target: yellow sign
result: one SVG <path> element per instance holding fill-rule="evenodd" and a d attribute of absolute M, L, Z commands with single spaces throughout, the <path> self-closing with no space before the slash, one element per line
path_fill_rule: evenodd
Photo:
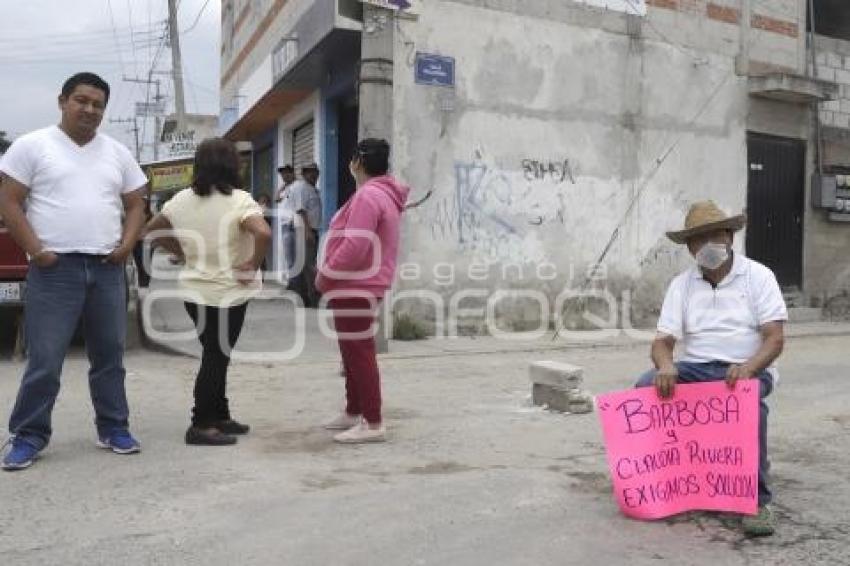
<path fill-rule="evenodd" d="M 151 165 L 147 167 L 147 172 L 151 185 L 151 190 L 154 192 L 181 189 L 188 187 L 192 183 L 193 167 L 193 162 L 181 164 L 169 164 Z"/>

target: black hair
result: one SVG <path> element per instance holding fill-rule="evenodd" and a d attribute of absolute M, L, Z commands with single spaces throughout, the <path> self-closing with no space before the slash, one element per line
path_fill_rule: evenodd
<path fill-rule="evenodd" d="M 65 81 L 62 87 L 61 96 L 67 99 L 73 93 L 77 86 L 82 85 L 87 85 L 102 90 L 105 94 L 105 102 L 108 103 L 110 95 L 110 88 L 108 83 L 98 75 L 90 72 L 82 72 L 74 75 Z"/>
<path fill-rule="evenodd" d="M 241 185 L 239 170 L 240 166 L 239 157 L 235 145 L 231 142 L 222 138 L 208 138 L 201 142 L 195 153 L 192 187 L 193 191 L 199 196 L 209 196 L 214 188 L 225 195 L 231 194 L 232 190 Z"/>
<path fill-rule="evenodd" d="M 290 172 L 294 173 L 294 169 L 292 165 L 288 164 L 278 168 L 278 172 L 280 173 L 285 172 Z"/>
<path fill-rule="evenodd" d="M 389 169 L 390 146 L 385 139 L 369 138 L 363 140 L 358 143 L 354 158 L 359 160 L 363 166 L 366 173 L 371 177 L 385 175 Z"/>

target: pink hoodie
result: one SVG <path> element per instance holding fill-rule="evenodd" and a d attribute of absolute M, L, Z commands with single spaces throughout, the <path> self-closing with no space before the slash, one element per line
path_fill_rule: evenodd
<path fill-rule="evenodd" d="M 372 178 L 355 192 L 348 202 L 333 217 L 326 240 L 323 261 L 316 280 L 316 288 L 324 294 L 330 291 L 347 290 L 366 292 L 380 299 L 391 286 L 395 277 L 400 235 L 400 220 L 410 189 L 388 175 Z M 376 257 L 376 244 L 380 247 Z"/>

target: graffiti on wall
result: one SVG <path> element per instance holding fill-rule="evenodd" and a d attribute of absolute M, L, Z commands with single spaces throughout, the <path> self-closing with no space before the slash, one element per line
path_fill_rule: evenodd
<path fill-rule="evenodd" d="M 532 261 L 541 260 L 544 254 L 537 231 L 545 225 L 556 223 L 561 225 L 565 224 L 566 197 L 563 187 L 575 184 L 575 170 L 569 160 L 542 161 L 533 159 L 522 159 L 515 170 L 503 170 L 486 162 L 478 151 L 475 160 L 464 162 L 456 162 L 454 166 L 454 193 L 436 201 L 431 208 L 430 228 L 434 240 L 454 240 L 461 249 L 475 251 L 491 260 Z"/>
<path fill-rule="evenodd" d="M 548 161 L 539 161 L 531 159 L 524 159 L 522 162 L 522 167 L 526 181 L 541 181 L 550 180 L 557 183 L 562 183 L 569 181 L 575 185 L 575 179 L 572 167 L 568 159 L 561 162 Z"/>

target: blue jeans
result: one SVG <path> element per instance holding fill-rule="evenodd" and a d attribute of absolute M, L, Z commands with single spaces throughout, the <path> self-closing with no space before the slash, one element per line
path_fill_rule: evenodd
<path fill-rule="evenodd" d="M 51 413 L 60 388 L 60 376 L 67 350 L 81 317 L 87 353 L 90 363 L 89 377 L 90 393 L 95 412 L 98 435 L 102 438 L 117 430 L 128 428 L 128 406 L 125 392 L 123 359 L 126 331 L 126 313 L 125 274 L 123 266 L 103 262 L 103 256 L 79 254 L 60 254 L 57 264 L 47 268 L 29 265 L 25 306 L 25 333 L 28 361 L 9 423 L 10 432 L 41 449 L 47 445 L 52 434 Z"/>
<path fill-rule="evenodd" d="M 767 371 L 763 371 L 756 375 L 760 383 L 759 447 L 758 500 L 760 506 L 768 504 L 772 501 L 772 494 L 768 485 L 770 464 L 767 455 L 767 420 L 769 412 L 765 399 L 773 390 L 773 379 Z M 678 376 L 678 383 L 692 383 L 718 381 L 725 380 L 726 374 L 730 364 L 725 362 L 696 363 L 690 362 L 677 362 Z M 643 374 L 637 382 L 636 387 L 648 387 L 653 386 L 657 370 L 653 369 Z"/>

